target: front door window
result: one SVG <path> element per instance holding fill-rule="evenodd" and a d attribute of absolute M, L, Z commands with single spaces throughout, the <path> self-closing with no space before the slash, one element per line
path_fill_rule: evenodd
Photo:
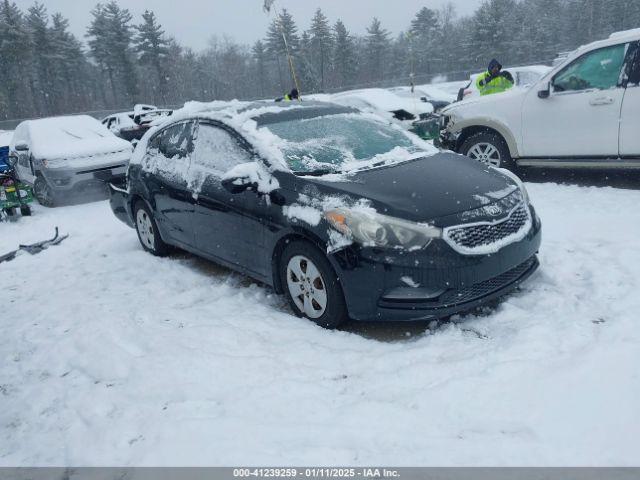
<path fill-rule="evenodd" d="M 625 57 L 627 45 L 622 44 L 599 49 L 582 56 L 569 65 L 556 76 L 553 83 L 555 92 L 578 91 L 592 89 L 604 90 L 617 87 L 620 82 L 621 71 Z"/>

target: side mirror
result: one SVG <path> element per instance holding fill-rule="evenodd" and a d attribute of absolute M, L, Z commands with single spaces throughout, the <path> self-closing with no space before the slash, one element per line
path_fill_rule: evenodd
<path fill-rule="evenodd" d="M 14 148 L 17 151 L 23 152 L 29 150 L 29 147 L 27 143 L 25 142 L 19 142 L 21 143 L 17 143 Z"/>
<path fill-rule="evenodd" d="M 249 190 L 257 191 L 258 185 L 256 182 L 252 182 L 248 177 L 233 177 L 222 180 L 222 186 L 228 191 L 233 194 L 239 194 Z"/>
<path fill-rule="evenodd" d="M 547 88 L 544 90 L 542 90 L 538 91 L 538 97 L 541 99 L 545 99 L 549 98 L 551 89 L 551 83 L 549 83 L 548 85 L 547 83 Z"/>
<path fill-rule="evenodd" d="M 8 165 L 13 168 L 17 164 L 18 160 L 18 157 L 14 155 L 10 155 L 7 160 Z"/>

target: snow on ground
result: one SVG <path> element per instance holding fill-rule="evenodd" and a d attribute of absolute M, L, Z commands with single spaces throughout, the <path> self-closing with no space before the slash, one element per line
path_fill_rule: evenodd
<path fill-rule="evenodd" d="M 346 331 L 326 331 L 290 314 L 283 301 L 267 288 L 184 253 L 163 260 L 142 252 L 134 231 L 116 221 L 105 202 L 49 210 L 37 207 L 33 217 L 0 226 L 0 252 L 50 236 L 56 224 L 71 235 L 64 243 L 33 257 L 26 254 L 0 266 L 0 293 L 3 309 L 0 328 L 0 465 L 232 465 L 236 464 L 549 465 L 637 465 L 640 428 L 640 330 L 637 323 L 640 306 L 639 191 L 529 183 L 530 194 L 545 224 L 540 271 L 518 292 L 494 309 L 432 331 L 410 326 L 351 325 Z"/>

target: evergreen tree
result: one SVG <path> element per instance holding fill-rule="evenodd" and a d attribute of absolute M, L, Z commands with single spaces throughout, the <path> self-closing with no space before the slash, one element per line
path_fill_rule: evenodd
<path fill-rule="evenodd" d="M 259 40 L 255 42 L 252 48 L 252 53 L 255 64 L 258 84 L 258 90 L 261 97 L 266 96 L 267 69 L 267 53 L 263 42 Z"/>
<path fill-rule="evenodd" d="M 355 81 L 355 77 L 357 69 L 356 56 L 354 41 L 342 21 L 338 20 L 333 28 L 334 41 L 333 42 L 333 66 L 334 84 L 339 87 L 345 86 L 351 84 Z"/>
<path fill-rule="evenodd" d="M 113 105 L 118 105 L 124 103 L 135 103 L 137 95 L 137 78 L 133 60 L 132 42 L 133 36 L 131 24 L 132 17 L 129 11 L 125 9 L 121 9 L 115 0 L 104 5 L 98 4 L 92 12 L 93 19 L 87 33 L 91 54 L 102 69 L 107 73 L 111 87 L 113 98 Z"/>
<path fill-rule="evenodd" d="M 315 72 L 319 75 L 319 86 L 322 91 L 326 86 L 326 76 L 331 67 L 330 63 L 333 39 L 332 40 L 331 28 L 328 19 L 323 13 L 319 7 L 312 20 L 310 31 L 310 53 Z"/>
<path fill-rule="evenodd" d="M 10 109 L 2 113 L 7 119 L 9 111 L 11 116 L 18 117 L 29 115 L 33 110 L 32 95 L 25 82 L 28 78 L 28 67 L 30 63 L 28 44 L 29 39 L 23 15 L 15 3 L 4 0 L 0 5 L 0 86 L 4 91 L 5 102 Z"/>
<path fill-rule="evenodd" d="M 299 38 L 294 20 L 287 10 L 283 9 L 271 23 L 268 29 L 265 41 L 267 50 L 276 63 L 281 88 L 283 91 L 288 90 L 293 81 L 290 77 L 289 68 L 289 61 L 287 57 L 287 48 L 294 61 L 299 49 Z"/>
<path fill-rule="evenodd" d="M 381 27 L 381 22 L 375 17 L 371 24 L 367 29 L 366 45 L 366 49 L 368 73 L 369 78 L 373 80 L 382 80 L 387 72 L 386 66 L 390 47 L 389 32 Z"/>
<path fill-rule="evenodd" d="M 416 15 L 411 22 L 411 27 L 409 32 L 410 46 L 415 64 L 415 69 L 418 74 L 426 74 L 431 73 L 434 68 L 434 57 L 438 55 L 442 48 L 441 44 L 437 43 L 438 20 L 436 12 L 424 6 Z"/>
<path fill-rule="evenodd" d="M 50 34 L 48 24 L 48 15 L 46 9 L 43 4 L 35 3 L 28 11 L 26 18 L 26 26 L 30 41 L 29 46 L 31 53 L 31 63 L 30 85 L 37 114 L 42 115 L 51 114 L 53 110 L 51 93 L 52 87 L 51 77 L 52 51 Z"/>
<path fill-rule="evenodd" d="M 298 81 L 301 90 L 308 93 L 315 92 L 320 88 L 320 84 L 319 80 L 320 76 L 318 70 L 316 70 L 316 62 L 313 61 L 313 45 L 311 36 L 308 31 L 304 31 L 300 39 L 300 46 L 297 58 L 296 66 Z"/>
<path fill-rule="evenodd" d="M 157 21 L 155 15 L 152 11 L 146 10 L 142 16 L 143 22 L 136 27 L 138 33 L 135 39 L 135 47 L 139 57 L 140 64 L 150 66 L 154 69 L 157 76 L 157 82 L 159 97 L 162 103 L 166 103 L 167 87 L 167 72 L 165 66 L 168 53 L 168 42 L 164 35 L 165 33 Z"/>
<path fill-rule="evenodd" d="M 56 113 L 61 111 L 66 107 L 70 107 L 75 111 L 91 108 L 96 109 L 96 97 L 92 87 L 90 66 L 86 60 L 81 43 L 68 30 L 69 23 L 61 14 L 57 13 L 52 16 L 52 25 L 50 29 L 50 40 L 52 55 L 52 63 L 51 67 L 52 77 L 52 88 Z"/>
<path fill-rule="evenodd" d="M 472 19 L 471 39 L 473 46 L 473 56 L 477 59 L 476 68 L 485 67 L 492 58 L 500 59 L 501 63 L 508 64 L 514 56 L 512 51 L 514 36 L 514 25 L 518 25 L 515 15 L 518 5 L 515 0 L 484 0 Z"/>

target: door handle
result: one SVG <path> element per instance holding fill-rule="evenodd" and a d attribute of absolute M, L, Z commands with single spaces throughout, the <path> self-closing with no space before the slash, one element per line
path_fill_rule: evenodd
<path fill-rule="evenodd" d="M 600 97 L 590 100 L 590 105 L 594 106 L 609 105 L 614 103 L 614 99 L 611 97 Z"/>

